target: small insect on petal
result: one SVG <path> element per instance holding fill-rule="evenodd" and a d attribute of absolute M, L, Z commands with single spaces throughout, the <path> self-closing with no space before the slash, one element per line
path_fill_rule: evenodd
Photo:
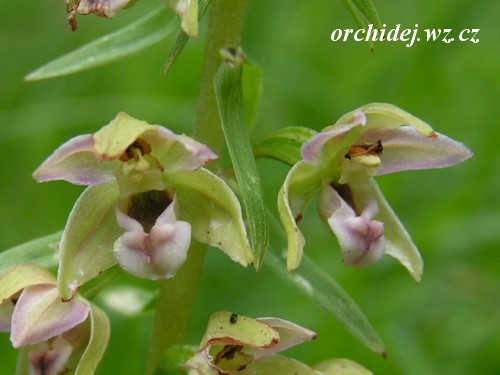
<path fill-rule="evenodd" d="M 232 313 L 230 317 L 230 322 L 231 324 L 235 324 L 237 322 L 238 316 L 237 314 L 233 313 Z"/>

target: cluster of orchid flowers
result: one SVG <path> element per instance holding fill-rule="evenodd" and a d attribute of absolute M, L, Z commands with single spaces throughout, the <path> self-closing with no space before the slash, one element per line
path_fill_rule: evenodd
<path fill-rule="evenodd" d="M 5 273 L 0 283 L 0 329 L 11 332 L 11 343 L 17 348 L 28 347 L 27 356 L 33 373 L 57 374 L 70 367 L 77 368 L 76 352 L 84 360 L 86 350 L 96 351 L 92 341 L 94 324 L 110 326 L 99 309 L 77 294 L 79 287 L 115 264 L 136 277 L 156 280 L 172 278 L 186 259 L 192 239 L 219 249 L 243 266 L 249 266 L 254 261 L 238 199 L 226 182 L 204 166 L 217 157 L 210 149 L 186 135 L 177 135 L 162 126 L 149 124 L 121 113 L 97 133 L 77 136 L 60 147 L 32 174 L 37 181 L 65 180 L 71 183 L 88 186 L 72 209 L 59 246 L 59 267 L 57 281 L 45 271 L 28 266 Z M 314 195 L 319 192 L 318 212 L 338 240 L 344 263 L 356 267 L 372 265 L 388 254 L 399 260 L 416 280 L 421 279 L 422 259 L 406 231 L 385 200 L 372 177 L 404 170 L 448 167 L 466 160 L 472 155 L 464 145 L 432 130 L 429 125 L 391 104 L 369 104 L 345 115 L 336 123 L 310 138 L 301 148 L 302 159 L 290 169 L 278 198 L 279 215 L 288 239 L 287 267 L 289 271 L 299 267 L 306 240 L 297 225 Z M 313 339 L 316 334 L 292 323 L 273 318 L 252 319 L 228 313 L 217 313 L 212 317 L 198 352 L 184 365 L 188 374 L 265 374 L 271 368 L 292 368 L 302 374 L 337 374 L 338 362 L 330 362 L 315 368 L 273 354 L 297 343 Z M 100 360 L 103 348 L 98 348 L 96 357 Z M 368 373 L 364 368 L 358 368 L 358 374 Z"/>

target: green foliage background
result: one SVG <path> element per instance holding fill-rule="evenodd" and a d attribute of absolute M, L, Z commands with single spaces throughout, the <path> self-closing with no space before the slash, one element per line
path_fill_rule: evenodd
<path fill-rule="evenodd" d="M 342 267 L 336 240 L 316 216 L 314 204 L 302 224 L 307 240 L 306 251 L 338 280 L 353 297 L 386 343 L 388 358 L 384 360 L 363 347 L 323 310 L 287 287 L 265 269 L 256 274 L 253 269 L 244 270 L 215 249 L 209 249 L 192 325 L 191 342 L 197 342 L 212 311 L 229 310 L 251 316 L 277 316 L 290 319 L 319 333 L 317 341 L 290 350 L 288 354 L 311 364 L 332 357 L 350 357 L 378 374 L 494 374 L 500 370 L 500 277 L 500 213 L 499 102 L 500 92 L 499 3 L 494 0 L 484 0 L 473 3 L 461 0 L 384 2 L 376 3 L 383 22 L 391 28 L 400 23 L 403 28 L 429 28 L 453 28 L 455 39 L 460 29 L 480 28 L 478 44 L 456 41 L 450 44 L 422 41 L 407 49 L 403 43 L 376 43 L 373 54 L 365 42 L 330 42 L 330 33 L 337 28 L 357 28 L 340 1 L 325 0 L 296 2 L 251 0 L 243 37 L 243 49 L 263 68 L 264 86 L 254 141 L 275 129 L 286 126 L 308 126 L 319 130 L 354 108 L 373 101 L 392 102 L 430 123 L 435 129 L 467 144 L 476 157 L 450 170 L 409 172 L 378 178 L 379 184 L 421 251 L 426 265 L 422 283 L 415 286 L 407 272 L 388 257 L 375 267 L 360 270 Z M 131 58 L 76 75 L 39 82 L 23 83 L 23 76 L 48 61 L 91 40 L 131 22 L 158 4 L 144 0 L 111 21 L 92 17 L 79 17 L 79 31 L 71 33 L 62 1 L 27 2 L 3 1 L 0 6 L 0 145 L 2 152 L 0 250 L 61 229 L 73 203 L 82 189 L 63 182 L 37 185 L 29 175 L 60 143 L 77 134 L 96 131 L 122 110 L 151 123 L 160 123 L 178 132 L 190 133 L 193 124 L 203 51 L 203 37 L 191 41 L 166 77 L 162 74 L 163 62 L 174 40 L 169 40 Z M 116 373 L 143 374 L 152 317 L 148 312 L 135 319 L 108 309 L 112 319 L 112 335 L 109 349 L 99 369 L 100 374 Z M 288 169 L 274 161 L 259 161 L 269 205 L 274 209 L 277 191 Z M 0 336 L 0 374 L 13 373 L 16 356 L 5 333 Z M 136 282 L 122 275 L 113 284 L 132 284 L 152 290 L 154 282 Z"/>

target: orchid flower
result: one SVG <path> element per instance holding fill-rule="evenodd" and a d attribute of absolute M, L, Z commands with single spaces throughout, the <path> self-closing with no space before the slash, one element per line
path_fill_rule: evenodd
<path fill-rule="evenodd" d="M 98 0 L 100 1 L 92 0 L 65 0 L 66 6 L 69 13 L 68 20 L 72 30 L 76 30 L 77 26 L 76 19 L 77 14 L 87 15 L 90 14 L 95 14 L 98 16 L 106 18 L 112 18 L 122 9 L 132 6 L 137 0 Z"/>
<path fill-rule="evenodd" d="M 105 350 L 109 336 L 109 322 L 105 314 L 98 308 L 79 296 L 65 303 L 61 300 L 56 285 L 56 279 L 48 272 L 36 266 L 21 264 L 8 271 L 0 277 L 0 331 L 11 332 L 10 338 L 14 348 L 23 349 L 19 363 L 29 367 L 29 374 L 60 374 L 64 370 L 68 371 L 72 364 L 89 373 L 95 369 Z M 91 356 L 85 356 L 85 352 L 92 352 Z"/>
<path fill-rule="evenodd" d="M 338 239 L 345 264 L 355 266 L 368 266 L 380 260 L 385 253 L 398 259 L 408 270 L 416 281 L 420 279 L 423 266 L 420 254 L 402 225 L 386 201 L 372 177 L 407 170 L 450 167 L 467 159 L 473 155 L 464 145 L 434 131 L 429 125 L 393 105 L 374 103 L 344 115 L 337 123 L 324 129 L 302 145 L 301 152 L 302 159 L 292 167 L 279 194 L 278 203 L 281 221 L 288 235 L 288 247 L 287 268 L 292 271 L 300 264 L 305 240 L 297 225 L 311 199 L 319 191 L 318 211 L 321 217 L 329 226 Z"/>
<path fill-rule="evenodd" d="M 247 266 L 253 262 L 253 256 L 248 241 L 239 203 L 235 195 L 222 179 L 201 167 L 217 157 L 211 150 L 186 135 L 177 135 L 162 126 L 148 124 L 121 112 L 116 118 L 96 133 L 78 136 L 65 143 L 52 154 L 32 175 L 38 181 L 65 180 L 75 184 L 89 185 L 77 201 L 70 215 L 61 240 L 59 252 L 60 260 L 58 284 L 62 297 L 68 300 L 82 284 L 118 262 L 123 269 L 137 277 L 153 279 L 171 278 L 186 259 L 192 236 L 199 241 L 221 249 L 235 261 Z"/>
<path fill-rule="evenodd" d="M 297 344 L 315 339 L 316 333 L 288 321 L 276 318 L 260 318 L 254 319 L 228 312 L 217 312 L 212 315 L 199 347 L 199 351 L 183 365 L 189 375 L 223 375 L 242 374 L 244 369 L 251 371 L 252 366 L 258 362 L 263 361 L 277 353 Z"/>

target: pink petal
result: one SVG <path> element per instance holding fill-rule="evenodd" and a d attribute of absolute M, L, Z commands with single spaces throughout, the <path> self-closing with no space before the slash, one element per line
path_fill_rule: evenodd
<path fill-rule="evenodd" d="M 380 139 L 384 148 L 381 158 L 382 163 L 375 174 L 380 175 L 406 170 L 411 170 L 441 168 L 449 167 L 462 162 L 471 157 L 473 153 L 461 143 L 457 142 L 442 134 L 435 132 L 430 136 L 424 136 L 416 128 L 409 126 L 400 126 L 395 128 L 373 129 L 361 133 L 359 138 L 356 142 L 363 143 L 361 142 L 373 143 Z"/>
<path fill-rule="evenodd" d="M 174 276 L 177 270 L 185 262 L 191 239 L 191 226 L 186 222 L 176 220 L 173 210 L 174 202 L 172 202 L 158 218 L 149 233 L 144 232 L 142 225 L 134 219 L 117 210 L 118 223 L 127 230 L 114 244 L 114 254 L 121 267 L 126 271 L 135 276 L 152 280 L 170 278 Z"/>
<path fill-rule="evenodd" d="M 84 302 L 77 298 L 67 302 L 62 302 L 57 289 L 55 285 L 34 285 L 27 288 L 25 288 L 16 304 L 12 318 L 11 335 L 11 341 L 14 347 L 18 348 L 46 341 L 52 337 L 57 336 L 81 323 L 86 319 L 89 312 L 89 306 Z"/>
<path fill-rule="evenodd" d="M 30 371 L 30 375 L 56 375 L 62 373 L 71 354 L 73 349 L 69 343 L 60 337 L 55 340 L 53 347 L 49 349 L 49 348 L 43 350 L 33 351 L 28 354 Z"/>
<path fill-rule="evenodd" d="M 76 136 L 58 148 L 33 174 L 33 178 L 39 182 L 43 182 L 55 180 L 64 180 L 74 184 L 85 185 L 95 185 L 105 183 L 114 179 L 113 172 L 117 166 L 114 162 L 99 160 L 94 153 L 94 142 L 91 134 Z"/>

